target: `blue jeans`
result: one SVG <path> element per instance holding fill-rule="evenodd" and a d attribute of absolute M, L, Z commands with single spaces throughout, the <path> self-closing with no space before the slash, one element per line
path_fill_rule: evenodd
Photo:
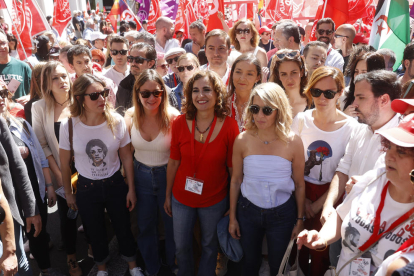
<path fill-rule="evenodd" d="M 129 212 L 126 206 L 126 199 L 128 188 L 122 175 L 119 171 L 109 178 L 100 180 L 92 180 L 79 175 L 77 186 L 76 200 L 85 230 L 90 238 L 95 263 L 98 265 L 104 265 L 109 259 L 109 254 L 106 229 L 105 224 L 105 207 L 109 216 L 118 241 L 121 255 L 128 262 L 135 261 L 136 251 L 136 244 L 131 231 Z"/>
<path fill-rule="evenodd" d="M 166 239 L 165 238 L 166 256 L 166 261 L 172 270 L 175 266 L 175 247 L 173 231 L 173 219 L 165 213 L 164 206 L 166 195 L 166 165 L 158 167 L 149 167 L 135 160 L 134 165 L 135 188 L 137 199 L 137 219 L 139 231 L 137 239 L 138 247 L 145 262 L 146 268 L 150 275 L 157 274 L 161 266 L 159 249 L 158 228 L 158 214 L 161 213 L 162 219 L 164 224 Z"/>
<path fill-rule="evenodd" d="M 262 259 L 262 245 L 264 234 L 267 239 L 269 264 L 272 275 L 277 275 L 280 265 L 291 237 L 292 231 L 296 222 L 297 214 L 297 210 L 296 201 L 293 194 L 288 201 L 281 205 L 274 208 L 264 209 L 255 205 L 242 195 L 240 195 L 237 207 L 237 217 L 240 229 L 241 237 L 241 244 L 243 249 L 244 257 L 242 261 L 243 265 L 243 275 L 254 276 L 258 275 Z"/>
<path fill-rule="evenodd" d="M 217 224 L 226 212 L 228 199 L 227 197 L 218 203 L 209 207 L 199 208 L 193 208 L 182 204 L 173 197 L 172 198 L 172 207 L 174 231 L 174 238 L 176 245 L 176 254 L 178 266 L 178 272 L 177 276 L 190 276 L 194 275 L 194 263 L 192 242 L 193 240 L 193 231 L 197 216 L 199 218 L 201 230 L 201 235 L 202 253 L 199 265 L 198 276 L 210 276 L 215 275 L 215 271 L 218 251 Z"/>

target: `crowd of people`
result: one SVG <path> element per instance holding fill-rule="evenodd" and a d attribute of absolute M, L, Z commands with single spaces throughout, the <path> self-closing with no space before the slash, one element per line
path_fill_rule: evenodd
<path fill-rule="evenodd" d="M 230 259 L 239 275 L 274 276 L 284 272 L 284 255 L 292 239 L 298 242 L 291 259 L 303 275 L 320 276 L 334 269 L 333 275 L 412 275 L 414 264 L 414 69 L 414 42 L 405 47 L 401 68 L 392 72 L 397 59 L 391 49 L 375 50 L 350 23 L 339 26 L 330 18 L 319 19 L 316 26 L 316 41 L 307 42 L 312 21 L 303 29 L 290 19 L 262 26 L 242 18 L 231 28 L 216 29 L 208 32 L 201 20 L 191 23 L 188 39 L 182 30 L 175 31 L 173 20 L 162 16 L 157 19 L 155 35 L 148 33 L 144 21 L 139 32 L 135 22 L 121 22 L 121 34 L 115 34 L 102 13 L 92 12 L 87 18 L 75 10 L 67 41 L 61 39 L 55 31 L 43 33 L 34 42 L 36 53 L 24 61 L 19 60 L 17 41 L 0 16 L 0 205 L 6 214 L 0 230 L 2 248 L 0 266 L 5 275 L 33 275 L 23 245 L 25 239 L 43 275 L 64 275 L 51 264 L 49 253 L 48 207 L 58 206 L 60 231 L 70 276 L 83 275 L 77 257 L 78 250 L 86 250 L 97 266 L 99 276 L 108 275 L 107 264 L 110 259 L 105 221 L 109 218 L 119 245 L 119 253 L 128 264 L 130 276 L 164 275 L 165 267 L 172 276 L 223 276 L 230 272 L 227 266 Z M 78 215 L 89 247 L 76 249 Z M 137 253 L 142 256 L 144 266 L 137 267 Z M 129 221 L 135 215 L 137 230 Z"/>

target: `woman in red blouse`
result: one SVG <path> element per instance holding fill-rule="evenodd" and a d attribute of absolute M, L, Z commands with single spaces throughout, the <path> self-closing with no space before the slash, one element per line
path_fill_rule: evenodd
<path fill-rule="evenodd" d="M 176 254 L 178 266 L 178 276 L 194 275 L 194 265 L 192 245 L 193 230 L 197 217 L 200 222 L 202 237 L 202 254 L 197 275 L 215 275 L 215 271 L 218 248 L 216 225 L 227 211 L 228 203 L 228 178 L 232 171 L 232 155 L 233 143 L 239 132 L 237 122 L 228 116 L 229 112 L 226 96 L 226 89 L 220 77 L 212 71 L 200 71 L 190 79 L 184 89 L 185 99 L 182 106 L 183 115 L 178 116 L 172 127 L 171 153 L 167 168 L 167 184 L 166 199 L 164 207 L 167 214 L 173 217 L 174 238 L 176 245 Z"/>

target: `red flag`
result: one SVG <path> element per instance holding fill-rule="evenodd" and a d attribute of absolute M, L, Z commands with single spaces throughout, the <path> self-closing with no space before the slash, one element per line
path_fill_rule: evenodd
<path fill-rule="evenodd" d="M 0 0 L 0 9 L 7 9 L 7 7 L 4 0 Z"/>
<path fill-rule="evenodd" d="M 368 13 L 367 17 L 365 17 L 362 19 L 363 23 L 369 26 L 372 26 L 374 17 L 375 15 L 376 9 L 375 5 L 371 5 L 367 10 L 367 15 Z"/>
<path fill-rule="evenodd" d="M 13 22 L 12 27 L 12 32 L 16 38 L 20 39 L 21 43 L 18 49 L 19 56 L 21 60 L 25 60 L 26 56 L 30 56 L 31 54 L 32 45 L 30 35 L 30 29 L 29 24 L 31 24 L 32 19 L 26 16 L 24 9 L 24 3 L 14 0 L 12 2 L 12 6 L 10 10 L 10 15 Z M 26 51 L 26 55 L 25 54 Z"/>
<path fill-rule="evenodd" d="M 54 4 L 53 23 L 52 27 L 53 26 L 57 31 L 59 35 L 60 37 L 71 20 L 71 12 L 68 0 L 57 0 Z"/>
<path fill-rule="evenodd" d="M 290 19 L 292 18 L 293 10 L 292 1 L 290 0 L 270 0 L 270 1 L 266 9 L 266 11 L 270 17 L 274 22 L 279 21 L 282 19 Z"/>
<path fill-rule="evenodd" d="M 356 22 L 359 18 L 364 18 L 369 16 L 370 11 L 370 6 L 374 4 L 374 0 L 353 0 L 355 1 L 350 1 L 348 2 L 349 14 L 348 23 L 352 24 Z"/>
<path fill-rule="evenodd" d="M 103 7 L 103 12 L 105 12 L 106 14 L 106 9 L 104 5 Z"/>
<path fill-rule="evenodd" d="M 209 12 L 209 8 L 207 0 L 194 0 L 193 3 L 193 8 L 195 15 L 196 19 L 202 18 L 204 26 L 208 26 L 208 22 L 210 13 Z M 213 0 L 213 2 L 215 1 L 219 1 L 217 0 Z"/>
<path fill-rule="evenodd" d="M 87 10 L 91 10 L 91 8 L 89 0 L 87 2 Z"/>
<path fill-rule="evenodd" d="M 209 12 L 209 16 L 207 28 L 207 32 L 208 32 L 214 29 L 223 29 L 223 26 L 219 18 L 218 17 L 218 12 L 221 11 L 224 17 L 224 1 L 222 0 L 213 0 L 212 7 L 212 8 Z"/>
<path fill-rule="evenodd" d="M 316 34 L 315 36 L 317 22 L 323 18 L 331 18 L 335 23 L 336 27 L 341 25 L 347 22 L 349 17 L 348 3 L 347 1 L 327 0 L 323 0 L 323 3 L 319 6 L 316 14 L 309 41 L 316 41 Z M 326 1 L 326 6 L 324 16 L 323 13 L 325 3 Z"/>
<path fill-rule="evenodd" d="M 155 25 L 156 20 L 161 16 L 162 16 L 159 0 L 152 0 L 151 3 L 150 12 L 148 18 L 147 31 L 153 34 L 154 34 L 156 30 Z"/>
<path fill-rule="evenodd" d="M 99 2 L 96 2 L 96 13 L 100 12 L 99 11 Z"/>
<path fill-rule="evenodd" d="M 253 3 L 248 3 L 247 6 L 247 19 L 252 20 L 255 15 L 253 11 L 254 10 Z"/>
<path fill-rule="evenodd" d="M 121 20 L 130 21 L 134 21 L 137 25 L 137 31 L 139 31 L 142 27 L 140 22 L 126 3 L 122 0 L 115 0 L 111 10 L 110 14 L 107 16 L 106 21 L 111 22 L 112 25 L 115 33 L 119 32 L 118 24 Z"/>
<path fill-rule="evenodd" d="M 184 31 L 184 38 L 188 38 L 189 37 L 188 22 L 188 16 L 186 16 L 186 9 L 185 11 L 186 4 L 186 0 L 180 0 L 179 2 L 179 6 L 177 12 L 175 23 L 175 32 L 178 30 L 183 29 Z"/>

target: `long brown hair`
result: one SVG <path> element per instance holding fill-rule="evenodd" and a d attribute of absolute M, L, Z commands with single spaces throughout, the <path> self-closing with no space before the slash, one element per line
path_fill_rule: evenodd
<path fill-rule="evenodd" d="M 32 99 L 36 97 L 40 99 L 42 98 L 41 83 L 41 73 L 43 68 L 46 63 L 47 62 L 38 62 L 40 63 L 36 64 L 32 70 L 31 80 L 30 89 L 30 99 Z"/>
<path fill-rule="evenodd" d="M 139 98 L 140 88 L 148 81 L 153 81 L 157 83 L 161 87 L 162 93 L 161 98 L 161 102 L 159 107 L 158 118 L 159 127 L 164 134 L 168 133 L 170 131 L 171 123 L 171 115 L 169 111 L 171 107 L 170 108 L 168 97 L 168 93 L 162 78 L 155 69 L 145 69 L 139 76 L 136 80 L 133 89 L 133 102 L 134 110 L 133 119 L 133 123 L 138 130 L 140 121 L 145 119 L 145 114 L 144 107 L 141 102 Z"/>
<path fill-rule="evenodd" d="M 236 50 L 239 51 L 240 49 L 240 44 L 238 40 L 236 38 L 236 30 L 238 26 L 239 25 L 243 23 L 247 24 L 249 26 L 252 36 L 252 37 L 250 42 L 252 47 L 257 47 L 259 43 L 259 38 L 260 40 L 259 34 L 253 23 L 250 20 L 246 19 L 242 19 L 238 21 L 237 21 L 234 26 L 230 29 L 229 36 L 230 36 L 231 44 L 233 44 Z"/>
<path fill-rule="evenodd" d="M 236 66 L 239 62 L 246 61 L 251 64 L 255 65 L 257 72 L 257 76 L 261 76 L 257 84 L 260 84 L 262 79 L 262 75 L 261 66 L 260 62 L 255 55 L 251 54 L 242 54 L 235 60 L 232 66 L 230 73 L 228 88 L 228 92 L 229 96 L 233 95 L 235 91 L 235 87 L 233 83 L 233 75 L 235 71 Z"/>
<path fill-rule="evenodd" d="M 182 113 L 185 113 L 188 120 L 194 119 L 196 114 L 197 110 L 192 100 L 192 94 L 194 83 L 198 80 L 207 77 L 211 86 L 213 91 L 217 94 L 217 101 L 214 108 L 216 116 L 222 119 L 229 115 L 230 110 L 227 104 L 228 98 L 226 88 L 222 80 L 217 73 L 209 70 L 202 70 L 204 71 L 199 71 L 193 75 L 187 83 L 184 88 L 184 92 L 185 98 L 182 102 Z"/>
<path fill-rule="evenodd" d="M 78 77 L 74 83 L 71 95 L 73 95 L 72 106 L 71 104 L 70 109 L 71 117 L 83 117 L 85 113 L 84 102 L 84 95 L 91 84 L 96 83 L 100 83 L 105 89 L 106 84 L 103 80 L 91 74 L 83 74 L 82 76 Z M 112 133 L 114 133 L 114 130 L 118 122 L 114 116 L 114 110 L 108 100 L 105 103 L 104 115 L 109 128 L 111 129 Z"/>

